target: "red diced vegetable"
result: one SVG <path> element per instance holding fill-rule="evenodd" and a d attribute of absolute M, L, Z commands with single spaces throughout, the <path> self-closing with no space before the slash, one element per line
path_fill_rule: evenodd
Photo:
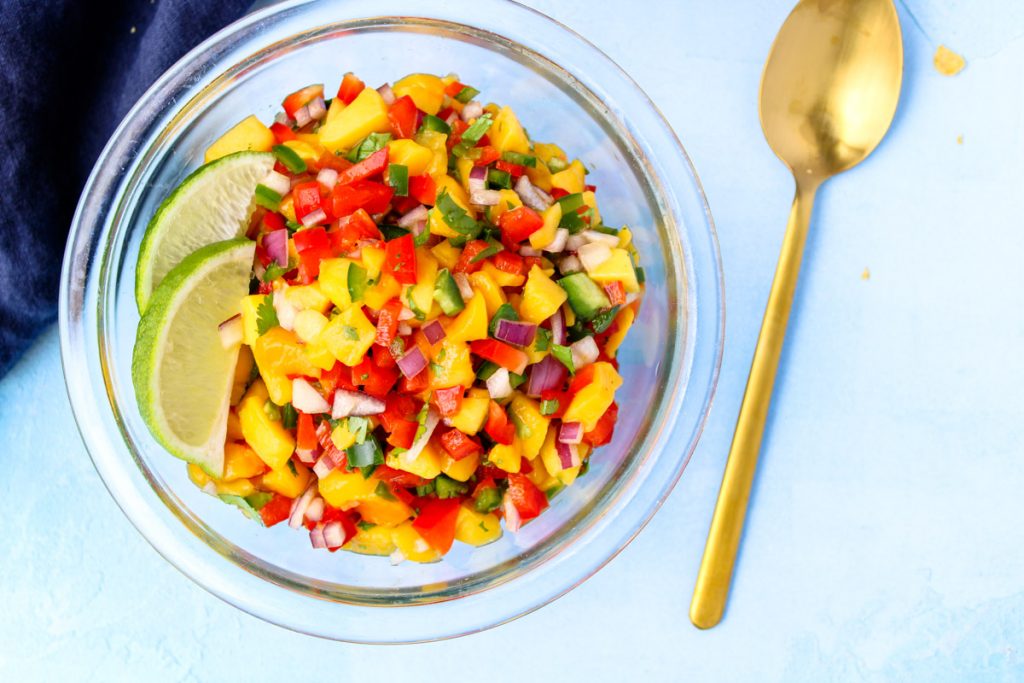
<path fill-rule="evenodd" d="M 526 353 L 495 339 L 473 341 L 470 345 L 472 353 L 480 357 L 493 362 L 513 373 L 522 374 L 527 366 L 529 359 Z"/>
<path fill-rule="evenodd" d="M 492 256 L 492 262 L 497 269 L 513 275 L 524 275 L 524 258 L 513 252 L 508 250 L 503 250 Z"/>
<path fill-rule="evenodd" d="M 435 205 L 437 195 L 436 183 L 432 177 L 428 175 L 420 175 L 409 177 L 409 197 L 424 205 Z"/>
<path fill-rule="evenodd" d="M 274 492 L 273 497 L 258 511 L 265 527 L 271 527 L 289 518 L 293 499 Z"/>
<path fill-rule="evenodd" d="M 321 209 L 320 185 L 315 180 L 295 185 L 292 189 L 292 193 L 295 211 L 297 218 L 301 221 L 309 214 Z"/>
<path fill-rule="evenodd" d="M 447 553 L 450 549 L 454 540 L 460 502 L 458 498 L 448 499 L 428 499 L 423 505 L 419 514 L 412 525 L 424 540 L 441 554 Z"/>
<path fill-rule="evenodd" d="M 455 460 L 460 460 L 471 455 L 482 451 L 481 445 L 472 437 L 468 436 L 454 427 L 441 436 L 441 444 L 445 451 Z"/>
<path fill-rule="evenodd" d="M 461 273 L 472 273 L 482 268 L 483 260 L 473 261 L 478 254 L 491 246 L 485 241 L 481 240 L 473 240 L 466 244 L 454 269 L 454 272 Z"/>
<path fill-rule="evenodd" d="M 375 343 L 386 348 L 394 341 L 396 335 L 399 322 L 398 318 L 402 309 L 402 302 L 397 298 L 393 298 L 381 308 L 378 314 Z"/>
<path fill-rule="evenodd" d="M 419 427 L 418 423 L 405 420 L 400 420 L 395 422 L 386 439 L 389 444 L 397 448 L 409 449 L 414 442 L 416 433 Z"/>
<path fill-rule="evenodd" d="M 395 369 L 378 367 L 369 356 L 365 356 L 362 361 L 351 369 L 352 384 L 363 387 L 366 393 L 379 398 L 385 397 L 397 381 L 399 374 Z"/>
<path fill-rule="evenodd" d="M 543 226 L 543 218 L 534 210 L 526 206 L 520 206 L 501 215 L 498 222 L 503 234 L 503 241 L 511 245 L 515 245 L 524 240 Z"/>
<path fill-rule="evenodd" d="M 461 406 L 464 390 L 461 386 L 449 387 L 451 388 L 436 389 L 433 394 L 434 402 L 437 407 L 439 412 L 442 417 L 449 417 L 457 413 Z"/>
<path fill-rule="evenodd" d="M 344 185 L 336 185 L 331 192 L 329 206 L 332 215 L 337 218 L 342 218 L 351 214 L 359 209 L 363 209 L 370 214 L 377 214 L 387 211 L 393 196 L 393 189 L 386 184 L 365 180 L 361 180 Z"/>
<path fill-rule="evenodd" d="M 274 136 L 277 144 L 282 144 L 285 142 L 296 139 L 296 133 L 286 124 L 279 122 L 275 122 L 269 127 Z"/>
<path fill-rule="evenodd" d="M 619 281 L 614 281 L 605 285 L 604 289 L 609 300 L 612 305 L 624 305 L 626 300 L 623 283 Z"/>
<path fill-rule="evenodd" d="M 389 153 L 389 148 L 385 146 L 362 161 L 339 173 L 337 185 L 345 185 L 360 180 L 364 180 L 383 173 L 386 169 L 388 165 Z"/>
<path fill-rule="evenodd" d="M 318 97 L 322 97 L 324 92 L 322 84 L 315 84 L 303 88 L 291 94 L 283 100 L 282 105 L 285 112 L 288 117 L 294 119 L 297 111 Z"/>
<path fill-rule="evenodd" d="M 501 444 L 508 445 L 513 443 L 515 432 L 514 424 L 511 423 L 505 410 L 501 405 L 492 400 L 489 405 L 488 410 L 488 417 L 484 428 L 486 433 L 496 442 Z"/>
<path fill-rule="evenodd" d="M 416 284 L 416 259 L 414 239 L 410 233 L 389 241 L 386 245 L 383 272 L 390 274 L 401 284 Z"/>
<path fill-rule="evenodd" d="M 332 253 L 340 255 L 345 255 L 350 253 L 359 246 L 359 242 L 366 240 L 379 240 L 382 236 L 376 225 L 365 209 L 362 208 L 339 220 L 337 229 L 327 233 L 331 240 Z"/>
<path fill-rule="evenodd" d="M 613 436 L 615 424 L 618 416 L 618 408 L 617 403 L 613 402 L 598 421 L 594 429 L 583 434 L 583 441 L 594 447 L 602 446 L 610 442 Z"/>
<path fill-rule="evenodd" d="M 513 505 L 518 514 L 521 521 L 525 522 L 538 516 L 543 509 L 547 507 L 548 503 L 546 496 L 535 486 L 531 480 L 522 473 L 509 473 L 508 478 L 508 488 L 505 495 L 507 500 Z"/>
<path fill-rule="evenodd" d="M 363 81 L 351 73 L 346 73 L 343 78 L 340 84 L 337 96 L 344 104 L 348 105 L 361 93 L 365 86 Z"/>
<path fill-rule="evenodd" d="M 412 138 L 416 132 L 416 126 L 418 115 L 417 107 L 409 94 L 397 99 L 389 108 L 388 113 L 388 117 L 392 132 L 395 138 Z"/>
<path fill-rule="evenodd" d="M 495 168 L 502 171 L 508 172 L 512 177 L 517 178 L 525 174 L 526 170 L 524 166 L 499 159 L 499 160 L 495 162 Z"/>

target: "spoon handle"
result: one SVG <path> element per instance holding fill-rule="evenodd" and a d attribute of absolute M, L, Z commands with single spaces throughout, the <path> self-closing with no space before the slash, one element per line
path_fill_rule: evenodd
<path fill-rule="evenodd" d="M 794 296 L 815 195 L 818 186 L 816 182 L 808 182 L 804 185 L 798 184 L 753 359 L 707 540 L 690 610 L 691 621 L 699 628 L 710 628 L 721 621 L 727 600 L 735 560 L 742 532 L 752 484 L 789 316 Z"/>

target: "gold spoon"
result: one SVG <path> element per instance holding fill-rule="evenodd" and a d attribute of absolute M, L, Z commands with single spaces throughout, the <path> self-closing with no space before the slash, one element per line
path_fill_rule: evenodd
<path fill-rule="evenodd" d="M 699 628 L 716 626 L 723 615 L 792 302 L 816 192 L 823 181 L 850 168 L 866 158 L 884 137 L 896 110 L 902 80 L 903 52 L 898 16 L 891 0 L 801 0 L 787 19 L 776 38 L 764 68 L 760 93 L 760 119 L 765 136 L 774 153 L 792 170 L 796 183 L 796 192 L 767 305 L 694 592 L 689 618 Z"/>

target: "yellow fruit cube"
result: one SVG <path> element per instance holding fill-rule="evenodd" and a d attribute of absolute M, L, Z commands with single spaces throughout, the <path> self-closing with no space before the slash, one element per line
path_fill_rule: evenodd
<path fill-rule="evenodd" d="M 522 126 L 511 108 L 504 106 L 494 118 L 494 122 L 487 133 L 492 145 L 500 152 L 511 151 L 529 155 L 530 149 L 530 143 Z"/>
<path fill-rule="evenodd" d="M 511 445 L 499 444 L 495 444 L 488 454 L 487 458 L 491 464 L 509 473 L 518 473 L 521 468 L 522 453 L 520 440 L 516 438 Z"/>
<path fill-rule="evenodd" d="M 344 421 L 331 431 L 331 440 L 334 445 L 339 451 L 344 451 L 356 443 L 357 436 L 348 429 L 347 421 Z"/>
<path fill-rule="evenodd" d="M 190 479 L 198 488 L 202 489 L 206 487 L 206 485 L 214 481 L 213 477 L 212 477 L 199 466 L 193 463 L 189 463 L 187 466 L 187 472 Z"/>
<path fill-rule="evenodd" d="M 350 307 L 331 320 L 317 338 L 317 342 L 323 344 L 339 362 L 350 367 L 359 364 L 372 345 L 376 335 L 376 329 L 367 318 L 360 307 Z"/>
<path fill-rule="evenodd" d="M 508 189 L 503 189 L 499 190 L 500 197 L 498 203 L 488 208 L 488 216 L 491 222 L 497 225 L 501 216 L 508 211 L 519 207 L 523 205 L 519 196 L 515 191 Z"/>
<path fill-rule="evenodd" d="M 476 470 L 480 463 L 480 456 L 477 452 L 461 459 L 457 460 L 445 454 L 441 463 L 441 470 L 447 476 L 457 481 L 464 482 L 468 480 Z"/>
<path fill-rule="evenodd" d="M 366 528 L 359 526 L 355 535 L 343 548 L 359 554 L 384 556 L 393 553 L 396 547 L 392 538 L 392 531 L 389 527 L 373 526 Z"/>
<path fill-rule="evenodd" d="M 282 144 L 293 151 L 304 161 L 308 164 L 311 164 L 318 161 L 325 150 L 317 141 L 313 142 L 296 139 L 286 141 Z"/>
<path fill-rule="evenodd" d="M 456 161 L 456 169 L 463 188 L 468 193 L 470 192 L 469 185 L 470 175 L 475 164 L 474 160 L 467 157 L 459 157 Z"/>
<path fill-rule="evenodd" d="M 360 471 L 346 472 L 340 469 L 336 469 L 318 481 L 318 490 L 326 502 L 333 507 L 341 509 L 350 509 L 360 502 L 373 496 L 379 481 L 373 478 L 364 478 Z"/>
<path fill-rule="evenodd" d="M 279 327 L 274 327 L 258 338 L 252 348 L 254 358 L 262 376 L 278 376 L 282 377 L 300 375 L 315 376 L 319 374 L 307 357 L 296 333 Z"/>
<path fill-rule="evenodd" d="M 455 539 L 473 546 L 481 546 L 492 542 L 501 537 L 502 531 L 499 518 L 492 513 L 481 513 L 472 508 L 471 503 L 466 503 L 460 506 L 456 522 Z"/>
<path fill-rule="evenodd" d="M 311 364 L 320 370 L 327 371 L 332 369 L 337 361 L 333 355 L 324 344 L 319 343 L 319 336 L 310 343 L 304 346 L 304 351 Z"/>
<path fill-rule="evenodd" d="M 251 114 L 225 133 L 206 149 L 204 161 L 206 163 L 233 153 L 248 150 L 265 152 L 270 151 L 276 141 L 272 132 L 261 121 Z"/>
<path fill-rule="evenodd" d="M 453 246 L 447 240 L 443 240 L 430 249 L 432 254 L 442 267 L 452 270 L 458 262 L 461 254 L 461 250 Z"/>
<path fill-rule="evenodd" d="M 449 323 L 446 328 L 446 338 L 456 342 L 466 342 L 486 339 L 488 335 L 488 324 L 489 320 L 487 306 L 484 298 L 481 294 L 476 294 L 465 303 L 465 308 L 453 319 Z"/>
<path fill-rule="evenodd" d="M 507 298 L 503 290 L 492 278 L 482 271 L 478 271 L 469 275 L 469 281 L 476 294 L 474 298 L 478 296 L 482 297 L 485 303 L 488 317 L 492 317 L 500 306 L 507 302 Z"/>
<path fill-rule="evenodd" d="M 543 461 L 544 468 L 552 475 L 556 475 L 563 470 L 562 464 L 557 452 L 557 428 L 551 426 L 547 432 L 538 458 Z"/>
<path fill-rule="evenodd" d="M 301 310 L 296 314 L 293 325 L 295 333 L 299 340 L 307 344 L 313 341 L 320 333 L 329 322 L 326 316 L 315 310 Z"/>
<path fill-rule="evenodd" d="M 350 259 L 342 258 L 321 260 L 318 281 L 322 293 L 327 296 L 336 307 L 343 309 L 350 306 L 352 302 L 348 282 L 350 266 L 354 263 Z"/>
<path fill-rule="evenodd" d="M 384 133 L 390 131 L 387 105 L 379 93 L 374 88 L 365 88 L 349 105 L 340 110 L 332 117 L 329 113 L 318 133 L 322 145 L 332 152 L 336 153 L 346 151 L 372 133 Z"/>
<path fill-rule="evenodd" d="M 232 390 L 230 400 L 230 405 L 235 406 L 240 401 L 251 378 L 254 361 L 251 348 L 243 345 L 240 348 L 237 358 L 233 379 Z"/>
<path fill-rule="evenodd" d="M 237 479 L 230 481 L 215 481 L 216 491 L 218 495 L 231 495 L 241 497 L 245 497 L 253 494 L 256 490 L 253 482 L 248 479 Z"/>
<path fill-rule="evenodd" d="M 591 278 L 596 282 L 603 285 L 615 281 L 621 281 L 626 292 L 639 292 L 639 285 L 630 255 L 624 248 L 613 248 L 611 252 L 611 256 L 594 268 L 587 271 Z"/>
<path fill-rule="evenodd" d="M 635 313 L 632 307 L 628 307 L 620 311 L 616 318 L 615 322 L 616 330 L 608 336 L 605 347 L 605 351 L 608 356 L 613 358 L 616 357 L 617 352 L 635 319 Z"/>
<path fill-rule="evenodd" d="M 314 282 L 308 285 L 291 286 L 284 290 L 284 296 L 286 301 L 298 310 L 310 310 L 325 313 L 331 309 L 332 302 L 322 290 L 319 282 Z"/>
<path fill-rule="evenodd" d="M 266 385 L 270 399 L 274 403 L 279 406 L 283 405 L 290 402 L 292 398 L 292 382 L 288 375 L 268 372 L 261 375 Z"/>
<path fill-rule="evenodd" d="M 593 217 L 591 221 L 591 225 L 598 225 L 602 223 L 600 211 L 599 211 L 594 191 L 585 190 L 582 194 L 582 198 L 585 205 L 593 210 Z"/>
<path fill-rule="evenodd" d="M 434 158 L 434 151 L 409 139 L 391 140 L 387 145 L 389 149 L 389 163 L 404 165 L 408 168 L 408 176 L 422 175 L 427 172 Z"/>
<path fill-rule="evenodd" d="M 534 265 L 530 271 L 524 288 L 519 312 L 521 317 L 524 321 L 538 324 L 545 320 L 555 313 L 562 304 L 567 301 L 567 294 L 564 290 L 541 270 L 538 266 Z"/>
<path fill-rule="evenodd" d="M 435 356 L 433 367 L 429 370 L 431 374 L 430 389 L 437 389 L 458 386 L 471 386 L 475 380 L 475 373 L 473 369 L 469 346 L 465 343 L 446 338 L 441 343 L 441 347 Z"/>
<path fill-rule="evenodd" d="M 279 420 L 272 419 L 265 409 L 269 396 L 263 380 L 258 378 L 252 385 L 242 400 L 238 409 L 242 432 L 246 441 L 265 464 L 272 469 L 278 469 L 283 466 L 295 450 L 294 438 Z"/>
<path fill-rule="evenodd" d="M 415 311 L 421 312 L 424 316 L 428 314 L 432 306 L 434 299 L 433 295 L 438 265 L 437 261 L 426 247 L 416 247 L 416 284 L 407 286 L 402 300 L 409 305 Z"/>
<path fill-rule="evenodd" d="M 358 503 L 356 508 L 364 520 L 373 524 L 391 527 L 398 525 L 412 517 L 412 509 L 405 503 L 396 499 L 392 500 L 378 495 L 374 495 Z M 371 479 L 371 480 L 379 483 L 379 480 Z"/>
<path fill-rule="evenodd" d="M 436 115 L 443 104 L 445 85 L 439 77 L 433 75 L 416 73 L 408 75 L 393 84 L 392 89 L 396 98 L 400 98 L 407 95 L 411 98 L 419 109 L 429 114 Z"/>
<path fill-rule="evenodd" d="M 469 217 L 475 217 L 475 213 L 470 206 L 468 196 L 461 186 L 450 176 L 446 176 L 436 179 L 438 197 L 443 192 L 447 193 L 455 203 L 465 211 Z M 451 238 L 463 237 L 463 236 L 446 222 L 444 216 L 438 208 L 432 208 L 428 217 L 428 228 L 431 233 L 444 237 Z"/>
<path fill-rule="evenodd" d="M 578 476 L 582 466 L 575 466 L 563 470 L 556 475 L 558 482 L 565 486 L 569 486 L 572 485 Z"/>
<path fill-rule="evenodd" d="M 432 156 L 430 163 L 424 173 L 431 176 L 437 182 L 441 182 L 447 175 L 448 160 L 447 135 L 436 131 L 424 130 L 416 134 L 414 141 L 421 146 L 431 150 Z"/>
<path fill-rule="evenodd" d="M 594 363 L 594 373 L 593 380 L 574 395 L 563 418 L 564 422 L 581 422 L 585 431 L 590 431 L 594 429 L 598 421 L 613 402 L 615 391 L 622 385 L 622 379 L 611 364 L 603 361 Z"/>
<path fill-rule="evenodd" d="M 544 461 L 540 456 L 531 461 L 532 471 L 526 475 L 543 493 L 559 485 L 559 480 L 547 471 Z"/>
<path fill-rule="evenodd" d="M 550 424 L 550 419 L 541 414 L 538 403 L 519 392 L 515 392 L 508 408 L 510 418 L 515 425 L 517 438 L 521 440 L 523 456 L 531 460 L 539 454 Z"/>
<path fill-rule="evenodd" d="M 485 261 L 481 267 L 481 271 L 491 278 L 499 287 L 521 287 L 525 280 L 524 276 L 503 271 L 495 267 L 492 263 Z"/>
<path fill-rule="evenodd" d="M 389 301 L 401 293 L 402 287 L 390 274 L 384 274 L 378 283 L 366 289 L 363 295 L 363 303 L 372 310 L 380 310 Z"/>
<path fill-rule="evenodd" d="M 441 555 L 422 538 L 409 521 L 391 529 L 391 535 L 397 549 L 403 554 L 405 558 L 415 562 L 424 563 L 434 562 L 440 559 Z"/>
<path fill-rule="evenodd" d="M 572 162 L 567 168 L 551 176 L 551 183 L 553 187 L 562 189 L 571 194 L 580 193 L 584 191 L 585 177 L 585 169 L 581 162 L 577 159 Z"/>
<path fill-rule="evenodd" d="M 263 475 L 261 482 L 262 487 L 290 498 L 295 498 L 301 495 L 309 485 L 312 475 L 310 469 L 298 462 L 290 461 L 282 467 L 271 471 Z"/>
<path fill-rule="evenodd" d="M 367 272 L 367 277 L 369 281 L 376 281 L 379 277 L 386 255 L 385 250 L 381 248 L 366 245 L 361 248 L 361 254 L 360 259 Z"/>
<path fill-rule="evenodd" d="M 228 481 L 239 479 L 246 479 L 257 476 L 266 471 L 266 465 L 248 445 L 232 442 L 225 444 L 224 450 L 225 454 L 224 469 L 221 480 Z"/>
<path fill-rule="evenodd" d="M 237 413 L 235 410 L 230 410 L 228 416 L 227 421 L 226 442 L 233 441 L 240 441 L 244 440 L 244 435 L 241 430 L 241 423 Z"/>
<path fill-rule="evenodd" d="M 414 474 L 427 479 L 434 479 L 441 471 L 442 455 L 432 441 L 428 441 L 424 448 L 414 457 L 410 457 L 410 451 L 387 455 L 387 466 Z"/>
<path fill-rule="evenodd" d="M 467 434 L 475 434 L 482 429 L 487 419 L 490 400 L 489 396 L 485 390 L 482 396 L 471 394 L 464 397 L 458 411 L 451 418 L 452 426 Z"/>
<path fill-rule="evenodd" d="M 258 330 L 258 307 L 264 302 L 265 296 L 257 294 L 243 297 L 241 304 L 241 315 L 243 331 L 243 343 L 251 347 L 255 342 L 259 335 Z"/>
<path fill-rule="evenodd" d="M 632 242 L 633 233 L 630 228 L 624 226 L 619 232 L 619 248 L 627 248 Z"/>
<path fill-rule="evenodd" d="M 529 236 L 529 240 L 532 248 L 537 249 L 542 249 L 550 245 L 554 238 L 562 216 L 561 204 L 556 202 L 542 212 L 542 217 L 544 222 L 541 228 Z"/>

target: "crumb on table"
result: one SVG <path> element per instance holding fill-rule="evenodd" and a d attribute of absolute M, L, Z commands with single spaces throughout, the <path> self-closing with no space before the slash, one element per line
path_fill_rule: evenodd
<path fill-rule="evenodd" d="M 935 69 L 941 74 L 948 76 L 952 76 L 957 74 L 964 69 L 966 63 L 964 57 L 942 45 L 937 48 L 933 60 Z"/>
<path fill-rule="evenodd" d="M 865 267 L 861 275 L 861 279 L 866 281 L 870 279 L 871 275 L 869 269 Z"/>

